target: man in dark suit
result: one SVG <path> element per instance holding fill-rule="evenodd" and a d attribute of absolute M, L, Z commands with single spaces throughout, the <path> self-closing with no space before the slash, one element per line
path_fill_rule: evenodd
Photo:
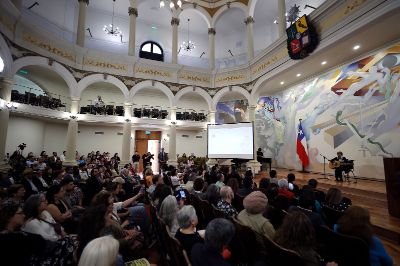
<path fill-rule="evenodd" d="M 160 171 L 161 173 L 161 169 L 163 169 L 166 165 L 168 160 L 168 156 L 166 152 L 165 154 L 164 148 L 162 148 L 158 155 L 158 158 Z"/>

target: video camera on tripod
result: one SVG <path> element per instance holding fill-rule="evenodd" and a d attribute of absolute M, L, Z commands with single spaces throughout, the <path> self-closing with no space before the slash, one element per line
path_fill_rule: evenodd
<path fill-rule="evenodd" d="M 21 144 L 17 146 L 18 149 L 22 151 L 26 148 L 27 145 L 25 143 L 21 143 Z"/>

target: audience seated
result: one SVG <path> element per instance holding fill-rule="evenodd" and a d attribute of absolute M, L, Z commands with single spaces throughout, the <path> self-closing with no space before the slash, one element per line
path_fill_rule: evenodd
<path fill-rule="evenodd" d="M 24 186 L 23 186 L 20 184 L 14 184 L 9 187 L 7 191 L 8 197 L 3 203 L 2 201 L 2 206 L 13 205 L 17 205 L 21 207 L 22 208 L 24 204 L 25 192 L 26 192 Z"/>
<path fill-rule="evenodd" d="M 229 244 L 235 233 L 235 229 L 232 223 L 228 220 L 222 218 L 218 218 L 211 221 L 207 226 L 205 234 L 205 239 L 204 243 L 199 243 L 194 245 L 190 254 L 191 254 L 192 265 L 195 266 L 211 265 L 226 266 L 231 265 L 223 258 L 229 256 L 229 251 L 225 249 Z"/>
<path fill-rule="evenodd" d="M 78 266 L 100 266 L 117 265 L 118 252 L 119 248 L 119 244 L 117 240 L 110 236 L 103 236 L 105 237 L 100 237 L 93 240 L 88 243 L 84 249 L 81 256 Z"/>
<path fill-rule="evenodd" d="M 320 258 L 316 250 L 316 245 L 315 232 L 311 223 L 307 216 L 303 212 L 294 211 L 289 213 L 284 217 L 283 223 L 280 227 L 276 232 L 274 239 L 276 243 L 283 247 L 297 252 L 302 258 L 307 266 L 320 266 Z"/>
<path fill-rule="evenodd" d="M 297 196 L 298 196 L 300 190 L 299 189 L 298 185 L 297 185 L 293 182 L 295 182 L 295 175 L 293 173 L 289 173 L 287 176 L 288 185 L 288 189 L 294 193 L 296 197 Z"/>
<path fill-rule="evenodd" d="M 48 203 L 47 210 L 49 212 L 56 222 L 61 224 L 65 229 L 67 233 L 76 233 L 77 224 L 73 221 L 72 212 L 70 206 L 64 201 L 65 191 L 62 186 L 56 184 L 51 186 L 48 190 L 46 194 L 46 199 Z"/>
<path fill-rule="evenodd" d="M 243 180 L 243 187 L 238 189 L 237 194 L 238 194 L 243 197 L 245 197 L 250 194 L 250 193 L 254 191 L 253 186 L 253 181 L 252 176 L 246 176 Z"/>
<path fill-rule="evenodd" d="M 177 199 L 173 196 L 172 195 L 168 195 L 163 201 L 161 204 L 160 210 L 159 212 L 160 216 L 168 227 L 169 231 L 172 236 L 175 236 L 179 227 L 177 219 L 177 213 L 179 209 L 178 202 L 177 204 Z"/>
<path fill-rule="evenodd" d="M 209 203 L 214 205 L 215 206 L 216 206 L 219 200 L 220 196 L 220 191 L 219 187 L 215 184 L 212 184 L 208 186 L 206 191 L 203 197 L 203 199 L 208 201 Z"/>
<path fill-rule="evenodd" d="M 46 242 L 40 235 L 23 232 L 20 229 L 24 222 L 25 214 L 19 205 L 5 205 L 0 212 L 0 239 L 1 261 L 1 265 L 32 265 L 33 261 L 33 257 L 39 257 L 44 253 L 46 246 Z"/>
<path fill-rule="evenodd" d="M 238 214 L 237 218 L 240 222 L 254 230 L 256 232 L 266 237 L 271 239 L 274 237 L 275 231 L 271 223 L 263 215 L 267 207 L 268 201 L 267 197 L 260 191 L 254 191 L 244 198 L 243 204 L 245 209 Z"/>
<path fill-rule="evenodd" d="M 345 201 L 343 199 L 342 193 L 340 189 L 331 187 L 333 188 L 331 188 L 329 189 L 326 195 L 325 201 L 323 205 L 338 211 L 343 212 L 349 207 L 351 206 L 351 202 Z"/>
<path fill-rule="evenodd" d="M 393 265 L 392 259 L 387 253 L 381 241 L 378 237 L 374 236 L 370 219 L 370 215 L 367 209 L 357 206 L 351 206 L 345 211 L 343 215 L 339 220 L 337 226 L 335 226 L 335 231 L 343 234 L 352 236 L 357 237 L 365 241 L 368 245 L 370 249 L 370 262 L 371 266 L 376 266 L 380 265 L 385 266 L 389 266 Z"/>
<path fill-rule="evenodd" d="M 237 210 L 232 206 L 232 201 L 234 198 L 234 194 L 232 188 L 228 186 L 222 186 L 220 190 L 220 194 L 221 198 L 218 202 L 216 206 L 218 209 L 225 213 L 226 217 L 234 216 L 238 214 Z"/>
<path fill-rule="evenodd" d="M 192 247 L 197 243 L 203 243 L 203 240 L 199 234 L 196 230 L 196 227 L 198 223 L 198 219 L 194 207 L 190 205 L 185 205 L 178 211 L 177 215 L 177 219 L 179 226 L 179 230 L 176 231 L 175 237 L 181 244 L 184 250 L 189 254 L 191 254 Z"/>
<path fill-rule="evenodd" d="M 30 195 L 39 193 L 45 191 L 43 185 L 39 179 L 35 176 L 32 168 L 28 168 L 23 171 L 23 178 L 21 182 L 25 189 L 25 198 L 28 198 Z"/>
<path fill-rule="evenodd" d="M 294 199 L 294 193 L 290 191 L 288 187 L 289 185 L 287 180 L 285 179 L 281 179 L 279 180 L 278 181 L 278 186 L 279 188 L 278 195 L 281 195 L 285 197 L 290 201 Z"/>

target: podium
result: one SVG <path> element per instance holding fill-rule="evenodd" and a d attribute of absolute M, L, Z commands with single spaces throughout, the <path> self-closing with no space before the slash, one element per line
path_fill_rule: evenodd
<path fill-rule="evenodd" d="M 394 217 L 400 218 L 400 158 L 384 158 L 384 165 L 385 177 L 387 197 L 388 207 L 389 214 Z"/>

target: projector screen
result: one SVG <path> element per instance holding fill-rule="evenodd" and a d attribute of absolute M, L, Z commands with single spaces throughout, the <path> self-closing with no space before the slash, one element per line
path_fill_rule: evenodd
<path fill-rule="evenodd" d="M 235 158 L 246 159 L 253 159 L 253 123 L 239 123 L 236 124 L 208 125 L 208 158 L 224 158 L 231 159 Z"/>

